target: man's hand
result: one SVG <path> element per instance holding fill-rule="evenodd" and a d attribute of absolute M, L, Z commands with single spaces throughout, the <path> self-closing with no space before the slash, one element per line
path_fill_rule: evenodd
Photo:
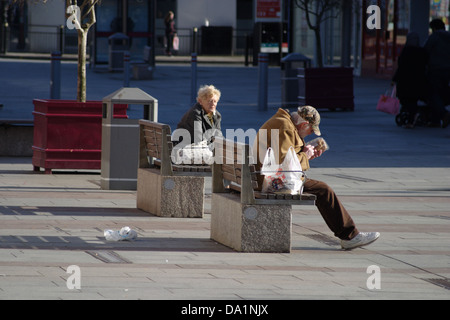
<path fill-rule="evenodd" d="M 312 158 L 309 160 L 314 159 L 321 156 L 322 155 L 324 151 L 323 150 L 314 148 L 314 154 Z"/>
<path fill-rule="evenodd" d="M 323 151 L 324 150 L 318 150 L 313 146 L 309 145 L 305 145 L 307 146 L 304 146 L 303 151 L 306 155 L 309 161 L 310 160 L 314 159 L 322 155 Z"/>

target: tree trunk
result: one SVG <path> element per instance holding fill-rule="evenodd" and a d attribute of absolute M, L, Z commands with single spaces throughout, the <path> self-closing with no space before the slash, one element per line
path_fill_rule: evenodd
<path fill-rule="evenodd" d="M 323 62 L 322 45 L 320 32 L 320 28 L 318 27 L 317 26 L 314 30 L 316 46 L 317 65 L 317 67 L 322 68 L 323 66 Z"/>
<path fill-rule="evenodd" d="M 78 32 L 78 65 L 77 72 L 78 70 L 77 93 L 77 102 L 86 102 L 86 58 L 87 36 L 87 30 L 79 29 Z"/>

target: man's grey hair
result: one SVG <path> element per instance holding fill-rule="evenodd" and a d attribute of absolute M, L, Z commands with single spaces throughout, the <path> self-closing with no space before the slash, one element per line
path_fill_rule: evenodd
<path fill-rule="evenodd" d="M 303 122 L 306 121 L 298 114 L 299 113 L 295 111 L 290 114 L 292 120 L 294 124 L 294 125 L 298 125 Z"/>

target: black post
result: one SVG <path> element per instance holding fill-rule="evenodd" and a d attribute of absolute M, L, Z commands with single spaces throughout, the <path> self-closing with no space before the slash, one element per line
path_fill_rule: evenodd
<path fill-rule="evenodd" d="M 198 37 L 198 28 L 194 27 L 193 30 L 193 31 L 192 48 L 191 53 L 197 53 L 197 49 L 198 43 L 197 45 Z"/>
<path fill-rule="evenodd" d="M 258 53 L 258 62 L 259 66 L 258 75 L 258 111 L 268 111 L 268 67 L 269 57 L 267 53 Z"/>
<path fill-rule="evenodd" d="M 197 91 L 197 53 L 193 52 L 191 55 L 191 99 L 190 104 L 195 103 Z"/>
<path fill-rule="evenodd" d="M 6 53 L 7 49 L 6 47 L 7 45 L 7 36 L 8 32 L 7 31 L 8 27 L 7 18 L 7 12 L 6 8 L 7 4 L 7 1 L 3 0 L 2 0 L 0 6 L 0 53 Z"/>
<path fill-rule="evenodd" d="M 61 52 L 56 51 L 51 53 L 51 70 L 50 91 L 50 99 L 60 99 L 61 93 Z"/>
<path fill-rule="evenodd" d="M 156 0 L 150 0 L 149 5 L 149 11 L 150 9 L 149 16 L 151 17 L 149 20 L 149 27 L 150 39 L 148 45 L 149 45 L 151 49 L 149 50 L 151 51 L 149 60 L 149 64 L 153 67 L 155 66 L 155 43 L 156 45 L 155 39 L 156 29 L 155 25 L 156 17 Z"/>
<path fill-rule="evenodd" d="M 246 38 L 245 55 L 245 66 L 248 66 L 249 64 L 249 46 L 250 44 L 249 35 L 246 34 Z"/>
<path fill-rule="evenodd" d="M 61 56 L 64 52 L 64 26 L 62 25 L 60 25 L 59 30 L 59 51 L 61 52 Z"/>

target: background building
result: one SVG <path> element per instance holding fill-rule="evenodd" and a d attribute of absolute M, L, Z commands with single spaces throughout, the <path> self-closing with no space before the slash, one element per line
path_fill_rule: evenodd
<path fill-rule="evenodd" d="M 142 58 L 143 46 L 152 46 L 153 55 L 164 54 L 164 16 L 170 10 L 174 12 L 180 44 L 179 55 L 188 55 L 194 51 L 201 55 L 241 55 L 252 51 L 254 61 L 259 51 L 268 52 L 274 65 L 278 64 L 282 56 L 290 52 L 299 52 L 313 59 L 313 66 L 317 62 L 313 32 L 307 26 L 304 13 L 295 4 L 295 0 L 116 0 L 102 0 L 96 11 L 97 22 L 89 34 L 90 53 L 95 63 L 108 63 L 109 37 L 118 32 L 128 35 L 132 58 Z M 327 13 L 334 17 L 325 21 L 321 26 L 323 60 L 326 65 L 353 66 L 356 74 L 390 76 L 395 68 L 396 59 L 403 46 L 408 32 L 417 31 L 424 43 L 429 32 L 428 24 L 431 19 L 437 17 L 443 18 L 448 28 L 449 0 L 343 0 L 341 9 Z M 10 0 L 0 0 L 0 52 L 35 52 L 48 53 L 58 49 L 65 53 L 76 53 L 77 47 L 76 31 L 66 28 L 65 0 L 48 0 L 45 4 L 29 0 L 23 5 L 13 5 Z M 365 26 L 368 16 L 366 12 L 368 5 L 377 5 L 381 11 L 381 29 L 370 30 Z"/>
<path fill-rule="evenodd" d="M 352 0 L 342 1 L 343 5 L 337 18 L 326 20 L 321 27 L 324 56 L 324 64 L 330 65 L 354 66 L 355 74 L 364 75 L 378 75 L 391 76 L 395 68 L 396 59 L 404 46 L 408 32 L 413 31 L 417 32 L 420 36 L 422 43 L 424 43 L 429 33 L 429 21 L 434 18 L 441 18 L 445 21 L 448 30 L 449 0 Z M 291 9 L 293 13 L 290 19 L 292 36 L 290 40 L 290 52 L 300 52 L 315 59 L 315 46 L 313 32 L 307 28 L 304 12 L 293 5 Z M 377 5 L 381 11 L 381 29 L 375 29 L 371 30 L 366 27 L 366 22 L 369 15 L 366 11 L 369 5 Z M 331 16 L 336 12 L 329 12 Z"/>

